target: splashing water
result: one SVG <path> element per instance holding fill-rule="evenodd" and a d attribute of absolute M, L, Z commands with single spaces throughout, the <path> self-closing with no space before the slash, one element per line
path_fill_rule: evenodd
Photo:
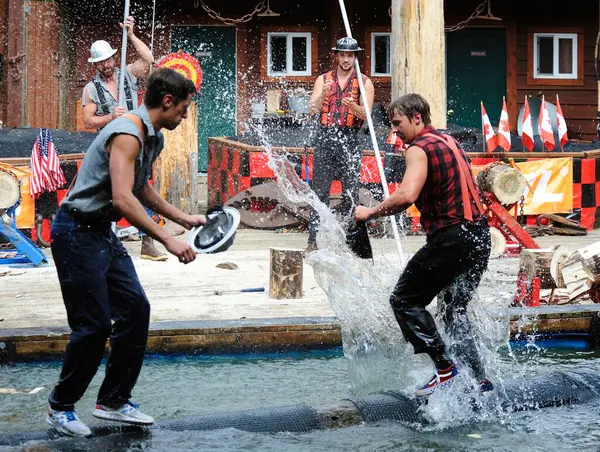
<path fill-rule="evenodd" d="M 376 256 L 372 262 L 356 258 L 347 246 L 345 231 L 329 208 L 322 203 L 306 183 L 299 178 L 286 153 L 275 153 L 269 143 L 264 143 L 271 167 L 285 196 L 293 203 L 310 205 L 320 215 L 320 227 L 317 236 L 318 251 L 309 254 L 305 260 L 313 269 L 317 282 L 326 294 L 341 325 L 344 353 L 348 361 L 350 388 L 357 395 L 392 389 L 412 394 L 418 383 L 423 384 L 432 373 L 433 367 L 427 355 L 413 355 L 413 347 L 404 340 L 388 300 L 401 271 L 399 263 L 388 260 L 386 256 Z M 439 428 L 462 424 L 471 420 L 497 418 L 502 411 L 500 396 L 503 392 L 503 381 L 509 376 L 526 375 L 527 367 L 517 363 L 509 348 L 513 366 L 499 363 L 499 348 L 507 345 L 509 337 L 508 318 L 504 316 L 492 316 L 491 303 L 500 298 L 495 291 L 484 299 L 476 292 L 467 310 L 488 375 L 496 387 L 493 397 L 496 402 L 490 403 L 490 396 L 474 390 L 476 383 L 465 367 L 461 367 L 461 377 L 450 387 L 431 396 L 422 409 L 425 416 Z M 440 326 L 440 333 L 450 351 L 461 339 L 448 336 Z M 487 287 L 496 287 L 494 277 L 487 271 L 482 282 Z"/>

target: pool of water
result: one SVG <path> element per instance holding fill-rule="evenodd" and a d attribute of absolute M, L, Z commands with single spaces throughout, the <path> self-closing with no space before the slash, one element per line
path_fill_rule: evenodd
<path fill-rule="evenodd" d="M 457 419 L 416 430 L 393 422 L 362 425 L 339 430 L 317 431 L 304 434 L 257 434 L 230 429 L 206 432 L 155 432 L 143 438 L 133 435 L 83 440 L 60 440 L 42 445 L 31 445 L 29 450 L 142 450 L 158 451 L 231 450 L 282 451 L 349 450 L 387 451 L 522 450 L 530 451 L 595 449 L 600 442 L 600 406 L 597 402 L 511 414 L 488 414 L 482 419 Z M 191 415 L 303 403 L 317 407 L 350 396 L 347 361 L 338 349 L 332 351 L 278 355 L 266 355 L 148 358 L 134 392 L 134 400 L 157 419 L 176 418 Z M 46 429 L 44 418 L 46 398 L 60 371 L 60 362 L 43 362 L 0 366 L 0 388 L 14 390 L 18 393 L 0 393 L 0 433 Z M 525 347 L 503 352 L 499 360 L 506 373 L 516 366 L 527 371 L 519 372 L 526 380 L 526 375 L 547 370 L 575 371 L 582 368 L 600 373 L 600 352 Z M 102 367 L 77 409 L 83 420 L 92 424 L 99 423 L 91 415 L 103 372 Z M 14 448 L 0 447 L 0 451 L 19 450 Z"/>

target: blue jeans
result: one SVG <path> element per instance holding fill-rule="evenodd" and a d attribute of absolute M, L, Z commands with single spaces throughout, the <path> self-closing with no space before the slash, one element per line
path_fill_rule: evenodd
<path fill-rule="evenodd" d="M 141 369 L 147 340 L 150 314 L 150 305 L 141 285 L 130 257 L 111 229 L 110 222 L 87 221 L 75 217 L 60 208 L 51 227 L 51 248 L 57 270 L 71 334 L 70 339 L 65 351 L 60 379 L 48 398 L 52 409 L 68 411 L 74 409 L 74 405 L 83 395 L 101 363 L 107 340 L 110 336 L 110 348 L 106 368 L 106 374 L 98 395 L 97 403 L 116 408 L 128 401 Z"/>
<path fill-rule="evenodd" d="M 144 206 L 146 213 L 152 220 L 154 213 L 154 212 L 146 207 Z M 142 238 L 147 235 L 146 233 L 141 230 L 138 230 L 138 234 L 140 238 Z"/>

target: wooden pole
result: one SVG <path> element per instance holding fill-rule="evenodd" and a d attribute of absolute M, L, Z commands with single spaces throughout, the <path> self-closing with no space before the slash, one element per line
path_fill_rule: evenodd
<path fill-rule="evenodd" d="M 119 100 L 118 98 L 119 106 L 126 107 L 125 90 L 124 84 L 125 74 L 126 61 L 127 43 L 127 30 L 125 26 L 123 28 L 122 38 L 121 59 L 119 87 Z M 130 0 L 125 0 L 124 18 L 123 22 L 124 26 L 126 21 L 129 16 L 130 8 Z"/>
<path fill-rule="evenodd" d="M 392 100 L 408 93 L 418 93 L 425 97 L 431 106 L 432 122 L 435 127 L 445 128 L 447 123 L 446 110 L 445 34 L 444 27 L 444 0 L 392 0 L 392 66 L 391 70 L 392 80 Z"/>
<path fill-rule="evenodd" d="M 295 299 L 302 298 L 303 274 L 303 250 L 298 250 L 275 248 L 270 248 L 270 268 L 269 297 L 277 299 Z"/>

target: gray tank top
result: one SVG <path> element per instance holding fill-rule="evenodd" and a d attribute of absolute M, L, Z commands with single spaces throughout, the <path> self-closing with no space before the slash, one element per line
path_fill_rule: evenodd
<path fill-rule="evenodd" d="M 112 207 L 112 192 L 109 168 L 109 156 L 106 150 L 106 145 L 115 135 L 126 134 L 134 136 L 142 143 L 141 148 L 136 160 L 133 193 L 136 197 L 140 196 L 142 188 L 151 176 L 152 166 L 164 146 L 164 138 L 161 132 L 155 132 L 146 108 L 143 104 L 137 111 L 131 112 L 141 118 L 146 132 L 144 141 L 136 124 L 127 118 L 121 117 L 114 120 L 102 129 L 87 151 L 75 183 L 68 195 L 61 203 L 61 208 L 65 208 L 74 216 L 78 218 L 93 221 L 118 221 L 123 216 Z"/>

